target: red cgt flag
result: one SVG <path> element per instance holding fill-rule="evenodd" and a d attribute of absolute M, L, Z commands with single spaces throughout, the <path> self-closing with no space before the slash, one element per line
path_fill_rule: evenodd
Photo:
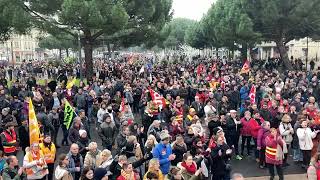
<path fill-rule="evenodd" d="M 166 105 L 166 102 L 164 97 L 160 96 L 160 94 L 156 92 L 150 88 L 149 87 L 149 91 L 153 102 L 155 102 L 157 105 L 162 106 L 163 109 Z"/>
<path fill-rule="evenodd" d="M 241 70 L 241 74 L 244 73 L 249 73 L 250 69 L 250 62 L 247 60 L 246 60 Z"/>
<path fill-rule="evenodd" d="M 211 71 L 214 72 L 217 70 L 217 63 L 214 63 L 211 68 Z"/>
<path fill-rule="evenodd" d="M 253 84 L 250 91 L 249 96 L 251 105 L 252 104 L 256 103 L 255 102 L 256 94 L 256 88 L 254 84 Z"/>

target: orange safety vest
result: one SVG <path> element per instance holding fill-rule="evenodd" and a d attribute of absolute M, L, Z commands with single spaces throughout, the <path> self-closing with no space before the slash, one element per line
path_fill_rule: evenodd
<path fill-rule="evenodd" d="M 3 133 L 5 137 L 7 142 L 10 143 L 16 143 L 16 134 L 14 130 L 11 130 L 11 134 L 9 134 L 6 130 L 4 131 L 3 132 Z M 16 151 L 16 146 L 14 145 L 10 146 L 3 146 L 4 152 L 7 153 L 12 153 Z"/>
<path fill-rule="evenodd" d="M 265 154 L 269 159 L 271 159 L 275 160 L 276 159 L 277 149 L 269 147 L 266 147 Z"/>
<path fill-rule="evenodd" d="M 43 144 L 45 143 L 41 143 L 39 146 L 44 156 L 45 160 L 45 161 L 47 164 L 51 164 L 54 163 L 55 159 L 56 152 L 56 148 L 54 144 L 52 142 L 49 149 L 48 147 L 47 147 Z"/>
<path fill-rule="evenodd" d="M 44 158 L 43 154 L 40 149 L 40 151 L 34 157 L 30 149 L 30 152 L 27 152 L 26 155 L 28 158 L 28 160 L 29 162 L 41 160 L 39 159 Z M 32 167 L 30 168 L 26 168 L 26 172 L 27 176 L 37 175 L 41 174 L 42 175 L 48 174 L 48 170 L 46 169 L 40 170 L 42 171 L 35 172 L 33 168 Z M 38 166 L 42 166 L 40 167 L 46 166 L 46 162 L 42 162 L 44 161 L 40 162 L 41 163 L 36 165 Z"/>

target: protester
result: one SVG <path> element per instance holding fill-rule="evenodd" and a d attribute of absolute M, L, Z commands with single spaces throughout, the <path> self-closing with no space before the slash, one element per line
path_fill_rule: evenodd
<path fill-rule="evenodd" d="M 170 136 L 166 130 L 162 130 L 164 131 L 161 131 L 160 136 L 161 142 L 157 144 L 153 151 L 153 157 L 158 159 L 159 160 L 161 172 L 166 175 L 167 174 L 169 173 L 170 167 L 170 161 L 174 160 L 176 157 L 176 155 L 172 154 L 172 151 L 170 143 L 169 145 Z"/>
<path fill-rule="evenodd" d="M 81 173 L 83 169 L 84 165 L 83 164 L 83 159 L 81 155 L 79 153 L 79 148 L 77 144 L 71 144 L 69 153 L 67 154 L 68 160 L 69 158 L 68 170 L 72 175 L 74 180 L 76 179 L 80 179 Z"/>
<path fill-rule="evenodd" d="M 105 114 L 104 116 L 103 114 L 103 121 L 100 126 L 99 129 L 99 135 L 102 140 L 103 146 L 103 147 L 107 149 L 112 150 L 112 146 L 114 145 L 117 134 L 116 134 L 117 132 L 115 124 L 111 121 L 111 117 L 109 114 Z"/>
<path fill-rule="evenodd" d="M 163 175 L 161 170 L 160 169 L 160 164 L 158 159 L 151 159 L 149 162 L 148 170 L 144 176 L 143 180 L 144 179 L 145 180 L 149 179 L 146 177 L 150 176 L 148 175 L 151 174 L 151 173 L 156 175 L 158 179 L 159 180 L 164 180 L 164 175 Z"/>
<path fill-rule="evenodd" d="M 40 149 L 42 152 L 44 156 L 44 160 L 48 167 L 49 174 L 48 175 L 48 179 L 52 179 L 53 178 L 54 166 L 55 159 L 56 153 L 56 148 L 54 143 L 52 142 L 51 141 L 51 136 L 49 135 L 45 135 L 43 142 L 39 144 Z"/>
<path fill-rule="evenodd" d="M 6 168 L 4 168 L 2 172 L 2 176 L 3 180 L 9 180 L 13 179 L 16 180 L 20 180 L 24 179 L 26 175 L 24 173 L 24 169 L 23 167 L 19 167 L 18 160 L 16 156 L 10 155 L 12 156 L 8 156 L 6 160 L 7 165 Z"/>
<path fill-rule="evenodd" d="M 279 176 L 279 180 L 283 180 L 284 178 L 282 166 L 284 153 L 286 153 L 287 150 L 285 149 L 286 145 L 284 141 L 281 137 L 282 136 L 278 134 L 277 129 L 273 128 L 270 129 L 270 134 L 266 137 L 265 141 L 266 147 L 265 153 L 266 163 L 267 163 L 270 175 L 270 179 L 273 180 L 275 176 L 274 169 L 275 168 L 276 168 L 278 176 Z"/>
<path fill-rule="evenodd" d="M 92 167 L 93 169 L 99 166 L 100 165 L 102 160 L 100 155 L 101 151 L 99 150 L 96 142 L 91 142 L 90 144 L 89 142 L 88 150 L 89 150 L 86 155 L 84 161 L 84 167 Z"/>
<path fill-rule="evenodd" d="M 307 171 L 308 180 L 316 180 L 320 179 L 320 155 L 319 153 L 317 154 L 313 157 L 312 157 L 310 165 Z"/>
<path fill-rule="evenodd" d="M 262 124 L 262 126 L 258 133 L 257 142 L 257 148 L 259 151 L 259 167 L 262 169 L 267 166 L 266 161 L 265 155 L 266 147 L 266 140 L 265 142 L 266 137 L 268 137 L 270 133 L 270 122 L 268 121 L 264 121 Z"/>
<path fill-rule="evenodd" d="M 311 151 L 313 147 L 313 144 L 312 139 L 316 137 L 317 133 L 320 132 L 320 130 L 312 131 L 308 126 L 308 122 L 306 119 L 302 119 L 304 120 L 301 120 L 301 128 L 298 128 L 297 131 L 297 135 L 299 139 L 299 142 L 300 148 L 302 151 L 303 156 L 303 160 L 302 167 L 306 169 L 310 163 L 311 157 Z"/>
<path fill-rule="evenodd" d="M 46 179 L 46 175 L 49 173 L 47 165 L 45 161 L 45 158 L 40 148 L 38 143 L 33 143 L 26 151 L 26 153 L 24 157 L 23 166 L 25 168 L 27 176 L 27 179 L 42 180 Z"/>
<path fill-rule="evenodd" d="M 94 178 L 94 173 L 93 169 L 89 166 L 87 167 L 85 167 L 82 172 L 80 179 L 81 180 L 93 180 Z"/>
<path fill-rule="evenodd" d="M 16 149 L 17 143 L 17 137 L 16 133 L 14 129 L 14 124 L 12 122 L 8 122 L 5 126 L 6 129 L 1 133 L 1 140 L 4 152 L 6 156 L 15 155 L 16 155 L 17 151 Z"/>
<path fill-rule="evenodd" d="M 55 174 L 54 174 L 56 179 L 59 180 L 73 180 L 73 177 L 67 168 L 69 163 L 69 160 L 67 155 L 65 154 L 60 154 L 58 158 L 58 165 L 55 170 Z"/>

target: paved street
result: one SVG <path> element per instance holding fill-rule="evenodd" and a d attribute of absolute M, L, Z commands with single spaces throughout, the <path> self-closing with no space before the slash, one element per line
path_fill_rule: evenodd
<path fill-rule="evenodd" d="M 232 162 L 233 172 L 237 172 L 241 173 L 246 177 L 250 177 L 249 180 L 267 180 L 268 178 L 268 173 L 267 169 L 259 169 L 254 159 L 254 158 L 249 156 L 240 161 L 235 160 Z M 306 179 L 305 171 L 298 165 L 290 161 L 290 166 L 284 170 L 284 174 L 289 175 L 287 174 L 291 174 L 290 176 L 286 176 L 285 180 L 286 179 L 295 180 L 302 180 Z M 93 141 L 96 141 L 100 147 L 100 149 L 102 149 L 101 145 L 101 141 L 99 137 L 96 129 L 92 127 L 91 130 L 91 134 L 93 138 Z M 62 153 L 67 153 L 68 151 L 68 147 L 64 146 L 62 146 L 58 151 L 57 156 Z M 58 142 L 61 142 L 62 136 L 62 130 L 60 129 L 58 137 Z M 19 157 L 22 158 L 21 154 Z M 296 174 L 297 175 L 292 175 L 292 174 Z"/>

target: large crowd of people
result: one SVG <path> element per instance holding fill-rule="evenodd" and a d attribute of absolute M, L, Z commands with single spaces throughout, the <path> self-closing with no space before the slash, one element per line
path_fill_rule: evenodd
<path fill-rule="evenodd" d="M 219 58 L 200 57 L 194 58 L 192 62 L 184 61 L 182 57 L 177 63 L 159 62 L 146 58 L 140 58 L 139 62 L 133 63 L 124 56 L 112 61 L 97 60 L 94 64 L 94 77 L 68 88 L 67 83 L 80 76 L 80 65 L 51 66 L 44 63 L 24 63 L 18 67 L 5 67 L 0 70 L 0 119 L 1 133 L 0 170 L 4 180 L 18 179 L 97 180 L 193 180 L 200 179 L 223 180 L 240 180 L 245 178 L 232 167 L 232 161 L 240 161 L 246 157 L 252 157 L 257 168 L 268 170 L 271 180 L 275 178 L 275 169 L 280 180 L 284 179 L 283 170 L 293 161 L 304 169 L 310 180 L 320 180 L 320 111 L 318 102 L 320 97 L 320 72 L 294 70 L 278 72 L 273 66 L 255 68 L 251 67 L 247 73 L 240 72 L 243 62 L 223 60 Z M 29 104 L 31 98 L 41 132 L 41 142 L 29 144 Z M 65 103 L 71 104 L 75 111 L 69 128 L 65 120 Z M 21 168 L 16 156 L 19 151 L 23 152 L 24 156 Z"/>

